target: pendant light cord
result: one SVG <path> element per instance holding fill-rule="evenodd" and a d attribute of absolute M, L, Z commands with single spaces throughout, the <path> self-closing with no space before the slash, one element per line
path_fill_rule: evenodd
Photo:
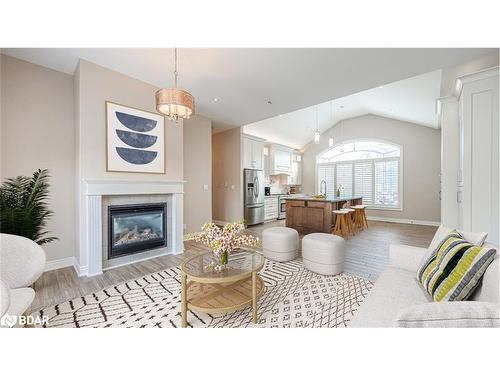
<path fill-rule="evenodd" d="M 316 132 L 317 132 L 319 131 L 318 126 L 318 107 L 316 104 Z"/>
<path fill-rule="evenodd" d="M 174 74 L 175 88 L 177 88 L 177 79 L 178 75 L 177 66 L 177 48 L 174 48 L 174 66 L 175 64 L 174 70 Z"/>

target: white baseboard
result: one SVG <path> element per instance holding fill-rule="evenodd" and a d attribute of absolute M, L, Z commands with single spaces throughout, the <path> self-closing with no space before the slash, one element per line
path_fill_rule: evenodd
<path fill-rule="evenodd" d="M 54 260 L 46 262 L 44 272 L 55 270 L 68 267 L 73 267 L 78 276 L 87 276 L 87 267 L 81 267 L 77 260 L 75 256 Z"/>
<path fill-rule="evenodd" d="M 440 222 L 429 221 L 423 220 L 407 219 L 395 218 L 383 217 L 371 216 L 367 216 L 367 219 L 373 221 L 378 221 L 396 223 L 411 224 L 420 225 L 435 226 L 439 226 Z"/>
<path fill-rule="evenodd" d="M 50 261 L 46 262 L 44 272 L 58 269 L 63 268 L 74 266 L 75 259 L 72 255 L 72 257 L 69 257 Z"/>

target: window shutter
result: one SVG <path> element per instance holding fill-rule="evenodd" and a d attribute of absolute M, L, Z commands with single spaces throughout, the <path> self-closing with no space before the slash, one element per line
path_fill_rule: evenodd
<path fill-rule="evenodd" d="M 353 163 L 343 163 L 341 164 L 337 164 L 336 179 L 336 183 L 335 190 L 341 185 L 343 186 L 343 190 L 340 191 L 340 197 L 352 197 L 353 185 L 352 187 L 353 181 Z"/>
<path fill-rule="evenodd" d="M 354 196 L 363 196 L 363 204 L 367 204 L 369 205 L 373 204 L 373 164 L 371 161 L 366 162 L 356 162 L 354 165 Z"/>
<path fill-rule="evenodd" d="M 399 160 L 387 160 L 385 161 L 375 161 L 375 204 L 385 206 L 399 206 L 399 197 L 398 193 L 399 187 Z"/>

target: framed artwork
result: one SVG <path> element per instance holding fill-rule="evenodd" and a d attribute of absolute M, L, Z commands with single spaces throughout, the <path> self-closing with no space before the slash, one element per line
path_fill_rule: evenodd
<path fill-rule="evenodd" d="M 165 173 L 165 121 L 164 116 L 158 114 L 129 107 L 110 102 L 106 102 L 107 166 L 107 171 L 120 172 L 153 173 Z"/>

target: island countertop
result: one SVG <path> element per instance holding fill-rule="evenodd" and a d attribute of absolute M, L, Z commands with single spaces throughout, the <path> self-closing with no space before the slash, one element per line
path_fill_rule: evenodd
<path fill-rule="evenodd" d="M 307 195 L 306 196 L 296 197 L 290 196 L 292 197 L 286 197 L 283 199 L 288 200 L 309 201 L 330 202 L 334 203 L 339 202 L 351 201 L 356 200 L 362 200 L 362 196 L 344 197 L 334 197 L 328 196 L 325 198 L 314 198 L 313 196 Z"/>
<path fill-rule="evenodd" d="M 333 220 L 335 216 L 335 211 L 340 209 L 347 203 L 351 206 L 362 204 L 362 196 L 344 197 L 339 197 L 329 196 L 324 199 L 316 198 L 310 196 L 292 197 L 283 197 L 286 201 L 286 226 L 295 229 L 301 233 L 316 233 L 320 232 L 327 233 L 331 233 L 332 229 Z"/>

